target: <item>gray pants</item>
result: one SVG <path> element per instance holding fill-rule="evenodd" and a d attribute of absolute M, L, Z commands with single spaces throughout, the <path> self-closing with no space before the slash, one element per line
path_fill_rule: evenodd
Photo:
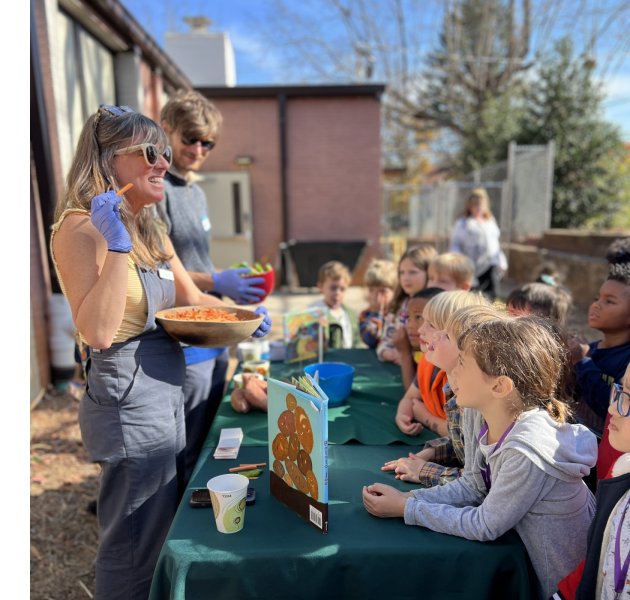
<path fill-rule="evenodd" d="M 96 562 L 96 598 L 104 600 L 146 600 L 157 559 L 183 491 L 185 431 L 182 387 L 185 367 L 180 346 L 159 329 L 101 352 L 93 352 L 88 364 L 86 393 L 80 405 L 80 423 L 83 440 L 92 460 L 99 463 L 102 469 L 98 500 L 99 546 Z"/>

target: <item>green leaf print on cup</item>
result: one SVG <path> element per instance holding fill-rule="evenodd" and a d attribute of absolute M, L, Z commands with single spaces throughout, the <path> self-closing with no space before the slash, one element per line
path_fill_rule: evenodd
<path fill-rule="evenodd" d="M 223 515 L 223 525 L 226 532 L 237 532 L 243 528 L 244 520 L 244 513 L 246 505 L 246 499 L 243 498 L 238 501 L 227 506 Z"/>

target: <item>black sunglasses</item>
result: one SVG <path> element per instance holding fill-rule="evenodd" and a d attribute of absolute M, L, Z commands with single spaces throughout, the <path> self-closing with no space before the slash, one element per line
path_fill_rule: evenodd
<path fill-rule="evenodd" d="M 172 150 L 170 146 L 166 146 L 164 150 L 160 152 L 155 144 L 151 143 L 144 143 L 122 148 L 115 151 L 113 155 L 119 155 L 131 153 L 141 150 L 148 166 L 153 166 L 157 163 L 158 157 L 161 154 L 168 163 L 169 168 L 172 163 Z"/>
<path fill-rule="evenodd" d="M 204 140 L 194 137 L 188 137 L 182 136 L 181 139 L 182 144 L 187 145 L 196 145 L 198 141 L 204 150 L 212 150 L 215 146 L 215 140 Z"/>

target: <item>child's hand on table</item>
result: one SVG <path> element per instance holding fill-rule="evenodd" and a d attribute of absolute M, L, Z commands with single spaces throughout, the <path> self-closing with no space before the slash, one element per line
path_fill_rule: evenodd
<path fill-rule="evenodd" d="M 404 516 L 404 509 L 407 498 L 411 496 L 410 492 L 405 493 L 387 485 L 376 483 L 371 485 L 363 487 L 362 494 L 363 502 L 364 506 L 369 513 L 378 517 L 400 517 Z"/>
<path fill-rule="evenodd" d="M 386 348 L 381 355 L 383 361 L 387 362 L 391 362 L 395 364 L 400 365 L 400 355 L 399 351 L 395 348 Z"/>
<path fill-rule="evenodd" d="M 396 479 L 412 482 L 419 483 L 419 473 L 421 468 L 434 457 L 435 452 L 432 448 L 428 448 L 417 453 L 409 453 L 408 457 L 402 457 L 398 459 L 386 462 L 380 469 L 384 471 L 394 471 Z"/>
<path fill-rule="evenodd" d="M 395 419 L 395 422 L 400 431 L 408 435 L 414 436 L 419 434 L 423 428 L 422 424 L 414 421 L 412 404 L 412 400 L 409 398 L 403 398 L 399 403 Z"/>

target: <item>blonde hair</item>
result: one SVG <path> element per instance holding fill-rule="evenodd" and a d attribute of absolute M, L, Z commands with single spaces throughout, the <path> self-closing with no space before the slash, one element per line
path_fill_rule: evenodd
<path fill-rule="evenodd" d="M 478 304 L 480 305 L 467 306 L 457 310 L 449 316 L 444 324 L 443 329 L 448 332 L 451 338 L 456 340 L 466 331 L 479 323 L 487 321 L 509 318 L 508 313 L 500 309 L 494 304 Z"/>
<path fill-rule="evenodd" d="M 389 288 L 394 290 L 398 282 L 397 269 L 395 263 L 389 260 L 381 259 L 374 259 L 369 263 L 364 276 L 364 285 L 371 287 L 375 287 L 380 286 Z"/>
<path fill-rule="evenodd" d="M 321 285 L 328 279 L 336 280 L 343 279 L 349 283 L 351 280 L 351 274 L 348 268 L 342 263 L 338 261 L 329 261 L 320 267 L 318 274 L 317 284 Z"/>
<path fill-rule="evenodd" d="M 73 209 L 90 214 L 92 198 L 111 189 L 117 190 L 126 183 L 117 181 L 113 165 L 115 151 L 128 146 L 144 143 L 154 143 L 160 151 L 166 149 L 168 141 L 162 128 L 151 119 L 139 113 L 131 111 L 114 115 L 105 108 L 101 106 L 98 111 L 89 117 L 82 129 L 72 163 L 67 176 L 65 196 L 58 202 L 55 213 L 55 221 L 59 220 L 66 209 Z M 120 205 L 120 217 L 129 233 L 133 248 L 130 256 L 135 263 L 150 268 L 155 268 L 159 262 L 169 260 L 172 256 L 166 252 L 164 244 L 166 233 L 165 227 L 155 214 L 153 206 L 143 207 L 136 216 L 124 200 Z"/>
<path fill-rule="evenodd" d="M 208 138 L 217 139 L 221 130 L 223 121 L 222 115 L 213 103 L 197 91 L 181 89 L 174 93 L 162 108 L 160 117 L 161 121 L 167 124 L 171 130 L 183 133 L 187 136 L 205 139 Z"/>
<path fill-rule="evenodd" d="M 409 247 L 401 256 L 397 265 L 397 275 L 403 260 L 408 259 L 419 269 L 428 272 L 428 267 L 431 260 L 437 256 L 437 251 L 434 246 L 426 245 Z M 396 313 L 407 296 L 398 281 L 390 307 L 391 312 Z"/>
<path fill-rule="evenodd" d="M 468 196 L 463 212 L 463 216 L 468 217 L 472 216 L 471 208 L 474 206 L 479 206 L 481 210 L 481 215 L 484 220 L 493 219 L 495 218 L 491 211 L 489 197 L 486 190 L 483 188 L 474 188 Z"/>
<path fill-rule="evenodd" d="M 528 409 L 539 407 L 546 409 L 550 416 L 559 423 L 565 423 L 571 414 L 568 404 L 562 398 L 569 369 L 569 352 L 556 326 L 547 319 L 532 315 L 523 317 L 499 319 L 478 323 L 461 333 L 457 340 L 458 346 L 461 351 L 471 354 L 482 372 L 491 377 L 505 376 L 511 380 L 521 402 L 513 407 L 517 415 Z"/>
<path fill-rule="evenodd" d="M 428 267 L 428 273 L 447 274 L 452 277 L 458 286 L 465 285 L 471 285 L 474 279 L 475 267 L 471 259 L 465 255 L 458 252 L 448 252 L 437 255 L 431 262 Z"/>
<path fill-rule="evenodd" d="M 456 311 L 465 307 L 478 305 L 491 306 L 489 301 L 481 292 L 473 292 L 461 290 L 455 290 L 441 292 L 429 300 L 425 306 L 423 313 L 424 319 L 429 321 L 436 329 L 444 329 L 448 318 Z"/>

